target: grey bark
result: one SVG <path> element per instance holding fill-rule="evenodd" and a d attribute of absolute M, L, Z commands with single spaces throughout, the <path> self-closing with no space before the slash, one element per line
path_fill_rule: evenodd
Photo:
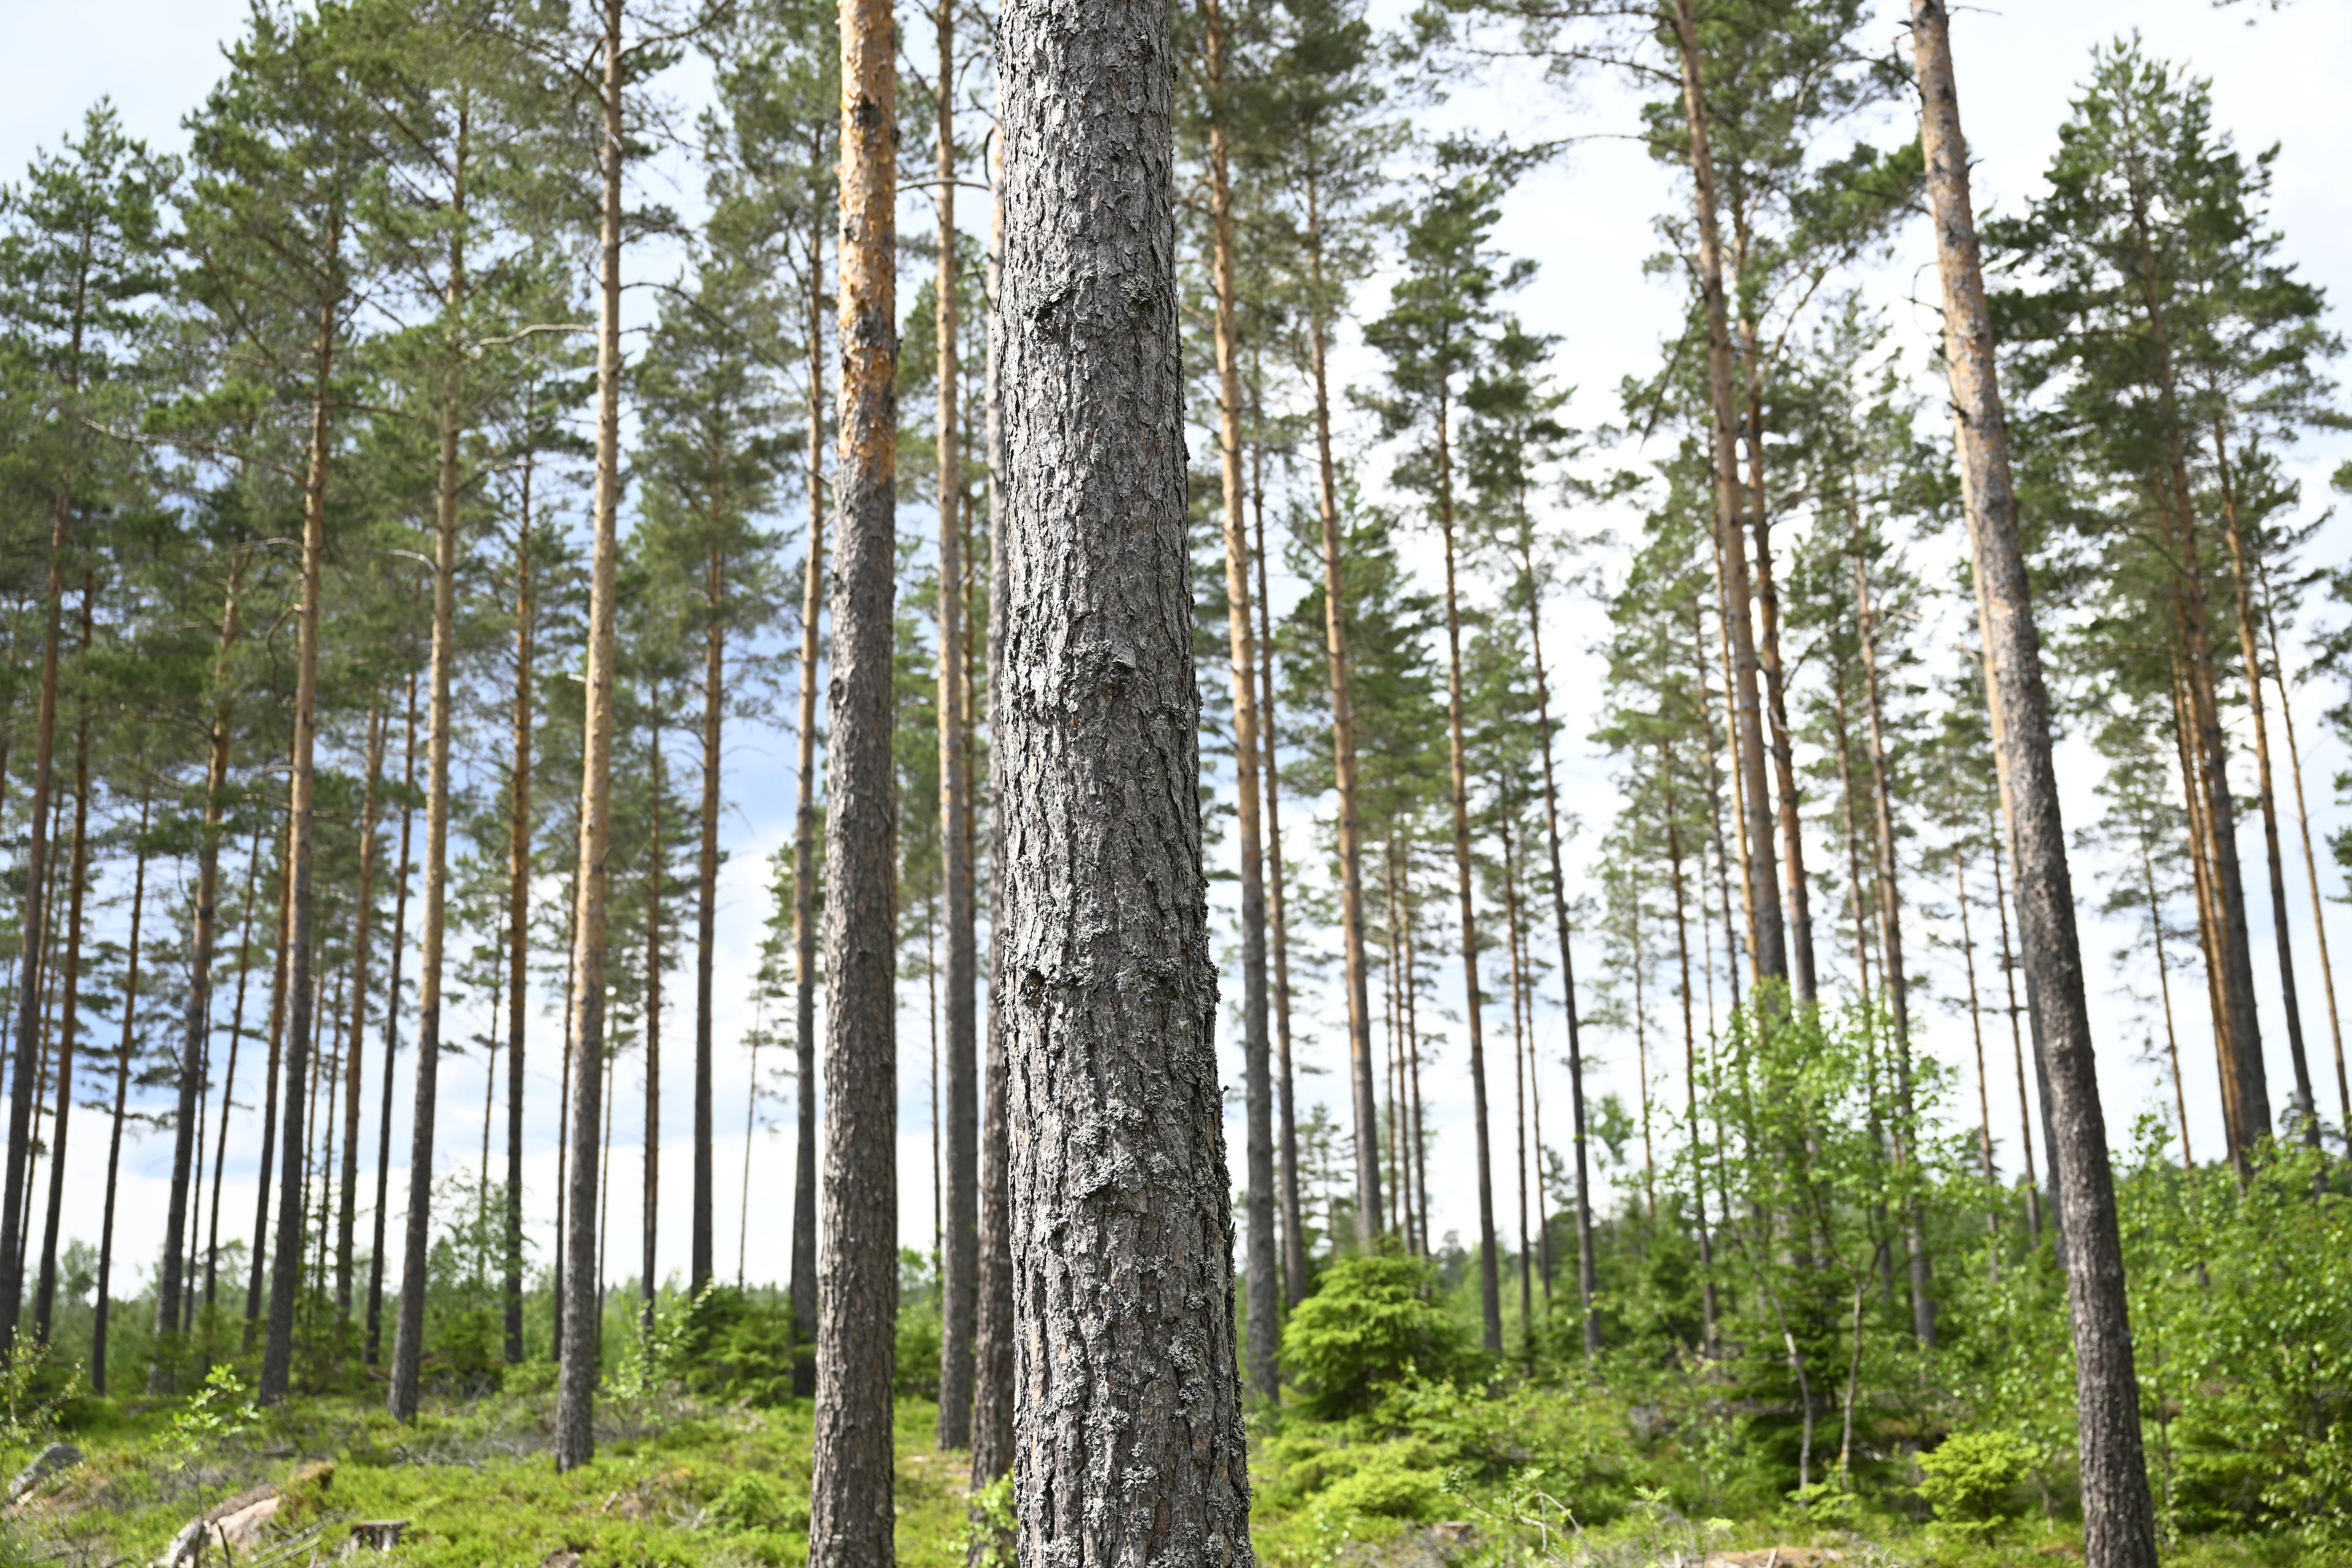
<path fill-rule="evenodd" d="M 1003 839 L 1003 993 L 1010 1100 L 1016 1314 L 1020 1559 L 1081 1568 L 1150 1562 L 1249 1567 L 1247 1461 L 1235 1344 L 1231 1201 L 1213 1035 L 1218 1008 L 1202 865 L 1174 231 L 1170 11 L 1150 0 L 1011 0 L 999 25 L 1007 233 L 1002 316 L 1003 649 L 992 702 Z"/>
<path fill-rule="evenodd" d="M 897 1283 L 895 990 L 896 928 L 893 636 L 898 342 L 895 309 L 896 98 L 893 0 L 841 0 L 842 59 L 835 562 L 829 595 L 832 622 L 824 902 L 824 1169 L 819 1212 L 815 1407 L 809 1555 L 827 1568 L 890 1568 L 894 1556 L 892 1413 Z"/>
<path fill-rule="evenodd" d="M 2044 1043 L 2052 1096 L 2067 1293 L 2075 1361 L 2085 1561 L 2090 1568 L 2153 1568 L 2157 1556 L 2120 1243 L 2052 750 L 2050 712 L 2020 537 L 1990 319 L 1987 309 L 1950 51 L 1948 15 L 1941 0 L 1912 0 L 1910 13 L 1922 102 L 1922 140 L 1939 255 L 1948 369 L 1996 733 L 1996 760 L 2008 794 L 2031 996 Z"/>

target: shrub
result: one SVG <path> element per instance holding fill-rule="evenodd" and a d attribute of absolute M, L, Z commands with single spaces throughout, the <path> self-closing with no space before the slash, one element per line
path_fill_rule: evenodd
<path fill-rule="evenodd" d="M 792 1398 L 794 1353 L 793 1325 L 789 1303 L 772 1292 L 756 1295 L 730 1288 L 708 1288 L 690 1308 L 688 1338 L 693 1352 L 685 1376 L 696 1393 L 741 1400 L 760 1408 L 781 1405 Z"/>
<path fill-rule="evenodd" d="M 2031 1447 L 2011 1432 L 1951 1433 L 1940 1446 L 1917 1457 L 1924 1477 L 1918 1489 L 1934 1509 L 1938 1521 L 1975 1531 L 1988 1531 L 2012 1515 L 2011 1495 L 2023 1479 L 2034 1456 Z"/>
<path fill-rule="evenodd" d="M 1343 1258 L 1325 1272 L 1315 1293 L 1294 1309 L 1283 1336 L 1283 1360 L 1314 1414 L 1330 1418 L 1369 1412 L 1383 1393 L 1414 1375 L 1448 1380 L 1469 1363 L 1468 1339 L 1465 1327 L 1432 1299 L 1433 1275 L 1426 1263 L 1404 1257 L 1356 1255 Z"/>

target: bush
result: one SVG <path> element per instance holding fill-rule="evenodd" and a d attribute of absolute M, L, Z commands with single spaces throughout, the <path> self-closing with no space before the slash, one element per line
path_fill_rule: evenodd
<path fill-rule="evenodd" d="M 1414 1375 L 1448 1380 L 1471 1363 L 1466 1330 L 1432 1298 L 1434 1274 L 1422 1260 L 1398 1256 L 1355 1255 L 1341 1258 L 1325 1272 L 1315 1293 L 1294 1309 L 1283 1336 L 1283 1361 L 1313 1413 L 1328 1418 L 1368 1413 L 1385 1392 Z"/>
<path fill-rule="evenodd" d="M 1989 1531 L 2012 1515 L 2011 1494 L 2025 1477 L 2034 1457 L 2032 1447 L 2013 1433 L 2000 1430 L 1977 1433 L 1953 1433 L 1935 1449 L 1917 1456 L 1924 1478 L 1918 1489 L 1941 1521 L 1977 1531 Z"/>
<path fill-rule="evenodd" d="M 789 1303 L 772 1291 L 755 1295 L 734 1288 L 715 1287 L 707 1289 L 690 1308 L 687 1338 L 693 1352 L 685 1375 L 689 1387 L 698 1394 L 742 1400 L 755 1407 L 774 1407 L 793 1397 L 793 1324 Z"/>

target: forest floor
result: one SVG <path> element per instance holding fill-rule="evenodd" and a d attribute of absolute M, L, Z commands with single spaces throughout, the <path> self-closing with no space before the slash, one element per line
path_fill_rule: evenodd
<path fill-rule="evenodd" d="M 355 1525 L 404 1521 L 391 1561 L 426 1568 L 616 1568 L 623 1564 L 804 1564 L 811 1426 L 806 1401 L 763 1411 L 658 1394 L 600 1400 L 598 1455 L 590 1465 L 559 1476 L 551 1466 L 552 1394 L 537 1390 L 435 1405 L 413 1426 L 394 1424 L 375 1399 L 298 1399 L 269 1414 L 233 1402 L 84 1404 L 91 1416 L 65 1436 L 84 1457 L 32 1488 L 0 1518 L 0 1568 L 32 1562 L 99 1568 L 153 1563 L 196 1517 L 262 1512 L 231 1559 L 237 1568 L 310 1564 L 352 1553 Z M 2078 1531 L 2032 1521 L 1988 1542 L 1886 1516 L 1841 1529 L 1793 1513 L 1738 1521 L 1686 1520 L 1664 1491 L 1638 1489 L 1608 1526 L 1584 1531 L 1524 1470 L 1513 1485 L 1483 1486 L 1394 1440 L 1366 1442 L 1292 1418 L 1257 1447 L 1253 1538 L 1268 1568 L 1444 1568 L 1526 1563 L 1573 1568 L 1816 1568 L 1826 1563 L 1914 1568 L 2030 1568 L 2080 1560 Z M 898 1405 L 898 1557 L 904 1568 L 962 1568 L 971 1537 L 967 1455 L 935 1448 L 933 1405 L 902 1397 Z M 2205 1568 L 2293 1561 L 2251 1544 L 2206 1541 L 2167 1554 L 2167 1562 Z M 0 1475 L 14 1475 L 47 1444 L 19 1441 L 0 1450 Z"/>

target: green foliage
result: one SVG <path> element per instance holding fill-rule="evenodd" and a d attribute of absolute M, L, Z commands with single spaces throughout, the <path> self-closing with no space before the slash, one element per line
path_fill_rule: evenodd
<path fill-rule="evenodd" d="M 1383 1393 L 1419 1373 L 1435 1378 L 1451 1377 L 1470 1365 L 1467 1329 L 1433 1301 L 1434 1273 L 1423 1260 L 1391 1255 L 1352 1255 L 1339 1259 L 1323 1274 L 1316 1292 L 1293 1310 L 1284 1331 L 1282 1362 L 1304 1392 L 1310 1408 L 1319 1415 L 1339 1416 L 1368 1412 Z"/>
<path fill-rule="evenodd" d="M 795 1348 L 793 1324 L 788 1301 L 773 1291 L 755 1293 L 715 1285 L 695 1298 L 688 1313 L 688 1333 L 693 1351 L 685 1374 L 688 1387 L 698 1394 L 740 1400 L 756 1407 L 775 1407 L 790 1400 Z"/>
<path fill-rule="evenodd" d="M 1948 1523 L 1990 1531 L 2014 1515 L 2013 1496 L 2035 1458 L 2033 1447 L 2011 1432 L 1953 1432 L 1936 1448 L 1920 1453 L 1917 1460 L 1924 1478 L 1918 1489 L 1939 1520 Z"/>
<path fill-rule="evenodd" d="M 1019 1521 L 1013 1475 L 1008 1471 L 972 1491 L 967 1527 L 951 1545 L 952 1555 L 972 1568 L 1016 1568 Z"/>
<path fill-rule="evenodd" d="M 57 1428 L 60 1414 L 81 1394 L 80 1367 L 57 1356 L 52 1343 L 34 1339 L 28 1326 L 19 1326 L 10 1355 L 0 1368 L 0 1443 L 25 1443 L 42 1437 Z"/>

